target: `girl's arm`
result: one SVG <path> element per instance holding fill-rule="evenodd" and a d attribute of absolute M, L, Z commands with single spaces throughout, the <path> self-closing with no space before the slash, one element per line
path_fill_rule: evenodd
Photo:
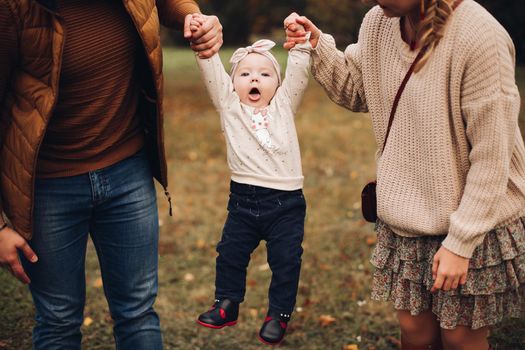
<path fill-rule="evenodd" d="M 502 211 L 500 203 L 507 193 L 511 163 L 521 164 L 523 155 L 517 148 L 523 149 L 523 142 L 518 125 L 518 117 L 520 106 L 520 99 L 514 76 L 514 48 L 512 42 L 502 28 L 495 28 L 481 35 L 477 34 L 478 38 L 467 56 L 461 90 L 461 106 L 463 119 L 466 126 L 466 135 L 471 148 L 469 154 L 470 167 L 468 171 L 462 198 L 457 209 L 450 217 L 450 225 L 448 234 L 434 258 L 432 268 L 434 283 L 431 291 L 454 289 L 466 283 L 470 259 L 476 247 L 482 243 L 487 233 L 509 217 Z"/>
<path fill-rule="evenodd" d="M 327 34 L 321 34 L 317 45 L 312 52 L 312 74 L 316 81 L 322 86 L 329 97 L 335 103 L 355 112 L 367 112 L 368 110 L 363 82 L 361 60 L 361 49 L 359 43 L 348 46 L 344 53 L 338 50 L 335 44 L 333 37 Z"/>
<path fill-rule="evenodd" d="M 520 97 L 515 81 L 515 51 L 511 39 L 502 27 L 492 25 L 490 29 L 476 35 L 466 57 L 461 92 L 461 108 L 464 122 L 466 126 L 466 134 L 470 147 L 469 158 L 470 164 L 462 197 L 458 209 L 451 215 L 448 237 L 443 241 L 443 246 L 454 253 L 469 258 L 476 246 L 482 242 L 486 234 L 503 220 L 508 219 L 508 214 L 501 210 L 500 202 L 507 194 L 511 164 L 514 163 L 518 169 L 522 168 L 522 156 L 523 142 L 518 125 L 518 118 L 520 107 Z"/>

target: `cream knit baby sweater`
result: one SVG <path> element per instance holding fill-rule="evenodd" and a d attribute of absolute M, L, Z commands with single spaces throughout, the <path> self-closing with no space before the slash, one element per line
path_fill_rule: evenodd
<path fill-rule="evenodd" d="M 483 240 L 488 231 L 517 219 L 525 214 L 525 148 L 517 123 L 520 106 L 520 97 L 515 81 L 513 43 L 504 28 L 485 10 L 473 0 L 465 0 L 450 17 L 443 38 L 424 67 L 411 77 L 400 100 L 386 148 L 382 155 L 377 154 L 377 183 L 378 217 L 401 236 L 447 235 L 442 246 L 463 257 L 471 257 L 473 251 Z M 405 75 L 417 54 L 401 39 L 400 18 L 387 18 L 377 5 L 366 16 L 361 27 L 358 42 L 347 47 L 344 53 L 337 50 L 332 36 L 322 34 L 318 44 L 312 52 L 312 73 L 333 101 L 353 111 L 369 111 L 378 148 L 382 147 L 394 98 Z"/>
<path fill-rule="evenodd" d="M 231 179 L 236 182 L 287 191 L 301 189 L 303 185 L 303 180 L 300 151 L 294 121 L 294 116 L 308 82 L 308 70 L 310 62 L 310 53 L 311 47 L 309 43 L 300 45 L 289 52 L 285 77 L 267 108 L 260 110 L 242 103 L 234 90 L 231 78 L 226 72 L 218 54 L 209 59 L 202 59 L 196 58 L 201 71 L 201 75 L 213 103 L 220 115 L 221 128 L 225 138 L 227 147 L 227 159 L 231 174 Z"/>

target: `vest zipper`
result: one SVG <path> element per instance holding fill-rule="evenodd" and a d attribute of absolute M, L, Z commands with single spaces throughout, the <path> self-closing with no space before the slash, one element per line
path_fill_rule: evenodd
<path fill-rule="evenodd" d="M 169 204 L 169 215 L 172 216 L 172 208 L 171 197 L 169 192 L 167 188 L 167 175 L 164 169 L 167 165 L 166 164 L 166 160 L 164 152 L 161 152 L 161 148 L 159 144 L 161 138 L 160 136 L 163 126 L 159 117 L 161 112 L 158 107 L 158 100 L 160 97 L 157 90 L 157 94 L 156 99 L 157 109 L 156 113 L 157 135 L 156 134 L 157 142 L 157 153 L 158 153 L 161 181 L 162 185 Z M 122 0 L 124 6 L 133 23 L 141 41 L 143 50 L 147 60 L 152 77 L 153 83 L 156 89 L 156 83 L 154 75 L 154 68 L 151 62 L 145 41 L 138 25 L 135 18 L 130 10 L 128 6 L 128 0 Z M 161 164 L 161 159 L 164 159 L 164 164 Z M 161 157 L 162 154 L 165 157 Z"/>

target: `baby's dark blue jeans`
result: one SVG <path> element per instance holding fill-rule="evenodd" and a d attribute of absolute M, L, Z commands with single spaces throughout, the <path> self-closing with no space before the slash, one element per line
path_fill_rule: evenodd
<path fill-rule="evenodd" d="M 262 240 L 266 241 L 268 263 L 272 272 L 272 276 L 269 292 L 269 310 L 281 313 L 291 314 L 295 305 L 300 273 L 306 205 L 302 190 L 284 191 L 251 185 L 243 184 L 232 181 L 230 185 L 230 196 L 228 204 L 228 216 L 225 223 L 221 240 L 217 246 L 218 256 L 216 262 L 216 299 L 222 299 L 227 298 L 235 302 L 243 302 L 246 288 L 246 270 L 252 253 Z"/>

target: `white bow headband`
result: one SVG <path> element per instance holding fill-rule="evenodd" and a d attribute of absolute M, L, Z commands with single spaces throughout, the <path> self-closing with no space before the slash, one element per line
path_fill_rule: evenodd
<path fill-rule="evenodd" d="M 253 53 L 257 53 L 262 55 L 269 59 L 272 63 L 277 74 L 278 78 L 279 86 L 281 82 L 280 66 L 276 59 L 270 51 L 276 44 L 272 41 L 267 39 L 263 39 L 257 41 L 250 46 L 245 47 L 237 49 L 233 54 L 230 60 L 230 62 L 232 65 L 230 74 L 233 80 L 234 73 L 238 67 L 240 61 L 245 58 L 248 54 Z"/>

